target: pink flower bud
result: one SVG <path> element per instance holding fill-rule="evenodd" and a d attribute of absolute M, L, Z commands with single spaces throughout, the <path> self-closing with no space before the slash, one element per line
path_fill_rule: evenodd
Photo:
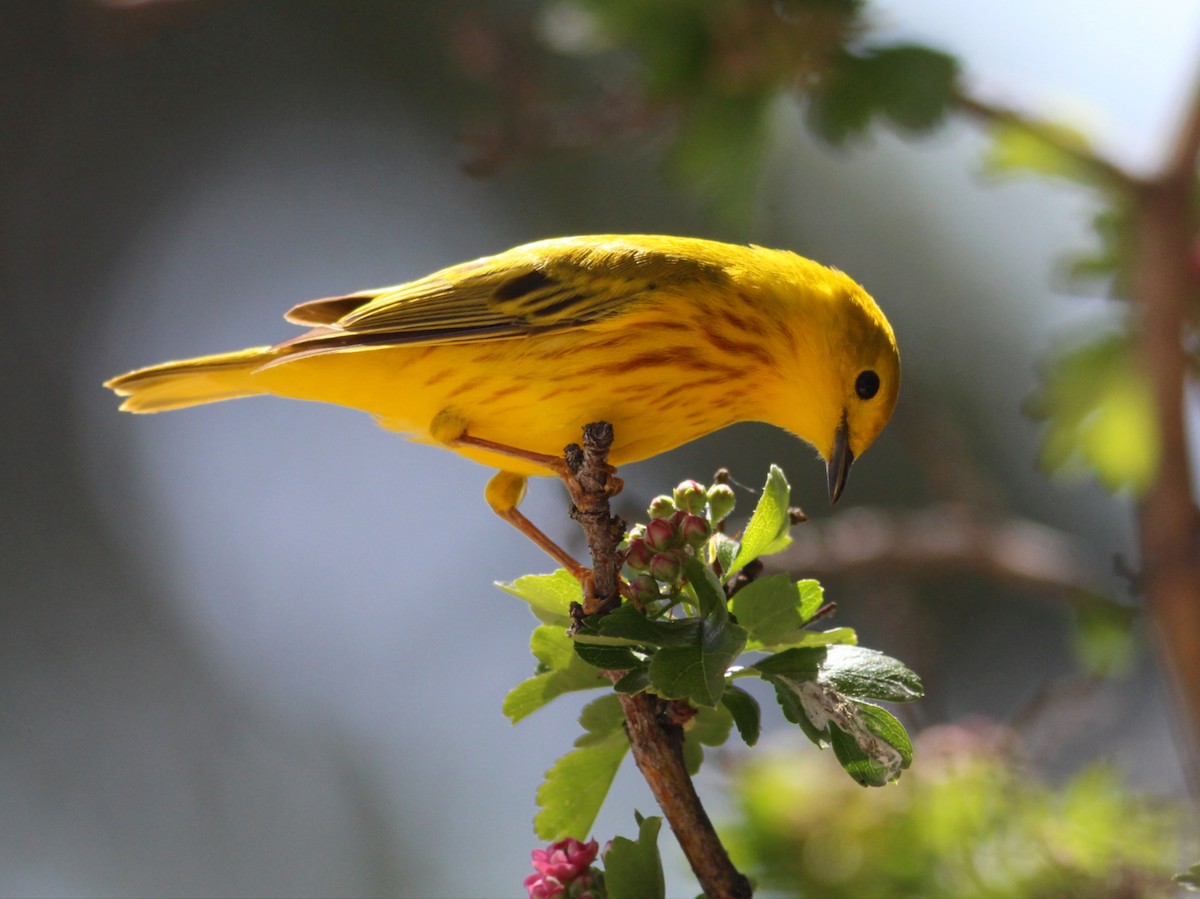
<path fill-rule="evenodd" d="M 711 521 L 715 525 L 723 520 L 732 512 L 735 505 L 735 495 L 733 489 L 726 484 L 715 484 L 708 492 L 707 497 L 711 512 Z"/>
<path fill-rule="evenodd" d="M 646 527 L 645 543 L 653 550 L 660 551 L 674 546 L 678 541 L 678 533 L 675 525 L 665 518 L 657 518 L 650 521 Z"/>
<path fill-rule="evenodd" d="M 651 576 L 664 583 L 671 584 L 678 582 L 682 569 L 680 559 L 673 553 L 659 553 L 652 558 L 649 569 Z"/>
<path fill-rule="evenodd" d="M 709 523 L 706 519 L 696 515 L 687 515 L 680 526 L 680 534 L 687 545 L 697 548 L 705 543 L 710 536 L 711 530 Z"/>
<path fill-rule="evenodd" d="M 641 574 L 629 581 L 629 594 L 631 598 L 644 604 L 660 598 L 658 583 L 650 574 Z"/>
<path fill-rule="evenodd" d="M 654 550 L 649 547 L 646 540 L 642 538 L 638 538 L 631 541 L 626 553 L 625 564 L 635 571 L 645 571 L 649 566 Z"/>
<path fill-rule="evenodd" d="M 693 480 L 685 480 L 675 487 L 673 494 L 673 500 L 676 508 L 695 514 L 702 514 L 707 504 L 707 495 L 704 486 Z"/>
<path fill-rule="evenodd" d="M 648 517 L 652 519 L 669 517 L 677 509 L 671 496 L 659 495 L 651 501 L 648 511 Z"/>

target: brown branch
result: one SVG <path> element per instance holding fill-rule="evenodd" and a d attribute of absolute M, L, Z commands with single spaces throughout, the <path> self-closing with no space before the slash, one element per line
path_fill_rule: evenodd
<path fill-rule="evenodd" d="M 1141 179 L 1024 115 L 960 93 L 955 102 L 965 112 L 989 125 L 1013 125 L 1030 129 L 1059 150 L 1072 156 L 1096 175 L 1099 184 L 1125 191 L 1135 205 L 1134 257 L 1131 275 L 1133 302 L 1139 316 L 1135 329 L 1138 351 L 1153 391 L 1160 456 L 1154 482 L 1139 506 L 1139 536 L 1148 608 L 1180 711 L 1181 754 L 1194 792 L 1200 792 L 1200 515 L 1192 498 L 1193 483 L 1184 411 L 1188 365 L 1184 342 L 1189 305 L 1195 301 L 1197 289 L 1190 263 L 1196 235 L 1197 165 L 1200 154 L 1200 81 L 1184 115 L 1179 134 L 1158 176 Z"/>
<path fill-rule="evenodd" d="M 645 692 L 636 695 L 618 694 L 626 717 L 626 729 L 634 758 L 690 864 L 705 895 L 714 899 L 748 899 L 753 894 L 748 881 L 733 865 L 701 803 L 685 765 L 682 752 L 684 735 L 681 723 L 695 713 L 686 704 L 665 701 Z M 595 592 L 600 599 L 619 597 L 621 554 L 617 548 L 625 526 L 609 512 L 609 499 L 620 487 L 605 460 L 614 436 L 610 425 L 601 421 L 584 427 L 583 449 L 568 447 L 567 464 L 575 474 L 575 484 L 569 486 L 576 509 L 572 514 L 585 532 L 594 565 Z M 614 683 L 625 672 L 608 672 Z"/>
<path fill-rule="evenodd" d="M 1184 410 L 1188 364 L 1183 342 L 1190 303 L 1195 301 L 1196 287 L 1189 265 L 1195 233 L 1197 158 L 1200 153 L 1200 83 L 1163 172 L 1138 193 L 1136 248 L 1132 277 L 1134 306 L 1140 311 L 1140 329 L 1137 335 L 1142 362 L 1152 384 L 1159 440 L 1159 460 L 1155 480 L 1139 506 L 1140 537 L 1148 605 L 1181 710 L 1189 753 L 1184 754 L 1194 790 L 1200 790 L 1200 619 L 1200 514 L 1195 507 Z"/>

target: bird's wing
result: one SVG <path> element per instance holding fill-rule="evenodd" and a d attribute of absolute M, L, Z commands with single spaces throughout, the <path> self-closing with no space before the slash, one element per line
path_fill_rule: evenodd
<path fill-rule="evenodd" d="M 630 241 L 597 238 L 547 241 L 448 268 L 422 279 L 397 286 L 307 302 L 291 309 L 286 317 L 293 323 L 313 326 L 312 330 L 285 343 L 294 353 L 323 352 L 351 346 L 445 343 L 498 339 L 544 331 L 586 326 L 651 299 L 658 289 L 701 279 L 711 282 L 724 274 L 694 259 Z"/>

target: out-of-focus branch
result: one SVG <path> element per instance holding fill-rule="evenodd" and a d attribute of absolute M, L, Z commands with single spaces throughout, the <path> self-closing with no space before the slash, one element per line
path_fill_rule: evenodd
<path fill-rule="evenodd" d="M 1172 679 L 1181 716 L 1182 751 L 1194 790 L 1200 792 L 1200 594 L 1200 513 L 1195 504 L 1184 408 L 1188 368 L 1184 339 L 1189 304 L 1196 300 L 1197 288 L 1192 269 L 1192 247 L 1196 238 L 1197 164 L 1200 153 L 1200 82 L 1160 174 L 1143 180 L 1023 115 L 960 93 L 955 103 L 964 112 L 990 125 L 1014 125 L 1027 128 L 1095 173 L 1099 184 L 1125 192 L 1135 204 L 1136 216 L 1135 251 L 1131 278 L 1134 307 L 1139 311 L 1135 333 L 1142 362 L 1153 388 L 1160 452 L 1157 474 L 1139 509 L 1140 543 L 1144 569 L 1143 583 L 1165 664 Z"/>
<path fill-rule="evenodd" d="M 914 512 L 892 512 L 864 509 L 850 510 L 818 526 L 812 522 L 793 532 L 794 542 L 786 552 L 772 558 L 773 566 L 820 578 L 851 573 L 884 573 L 892 577 L 915 577 L 954 570 L 983 574 L 1028 590 L 1054 593 L 1097 590 L 1099 586 L 1079 541 L 1060 531 L 1022 518 L 1001 518 L 961 504 L 948 504 Z"/>
<path fill-rule="evenodd" d="M 1138 185 L 1138 179 L 1126 170 L 1079 144 L 1066 139 L 1065 133 L 1016 110 L 993 103 L 974 96 L 961 89 L 953 96 L 953 103 L 959 110 L 989 126 L 1017 126 L 1035 134 L 1042 141 L 1060 152 L 1073 158 L 1083 167 L 1091 170 L 1100 181 L 1118 189 L 1128 189 Z"/>
<path fill-rule="evenodd" d="M 1197 158 L 1200 153 L 1200 83 L 1162 173 L 1138 192 L 1136 249 L 1132 278 L 1134 302 L 1140 313 L 1139 350 L 1152 385 L 1159 435 L 1160 457 L 1155 479 L 1140 506 L 1140 538 L 1148 603 L 1183 715 L 1185 731 L 1190 739 L 1189 769 L 1194 791 L 1200 789 L 1200 514 L 1195 506 L 1184 410 L 1188 364 L 1183 342 L 1189 304 L 1195 301 L 1197 290 L 1191 267 L 1191 250 L 1195 237 Z"/>

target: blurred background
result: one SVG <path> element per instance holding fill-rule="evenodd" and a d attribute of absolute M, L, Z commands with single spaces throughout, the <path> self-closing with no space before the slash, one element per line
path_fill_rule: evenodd
<path fill-rule="evenodd" d="M 349 410 L 263 398 L 141 418 L 119 415 L 103 379 L 150 362 L 277 341 L 291 334 L 280 314 L 297 301 L 401 281 L 543 236 L 607 232 L 680 233 L 785 247 L 848 271 L 880 301 L 898 333 L 906 377 L 894 423 L 861 462 L 832 518 L 814 452 L 766 426 L 742 425 L 627 470 L 617 511 L 636 519 L 652 495 L 726 465 L 741 483 L 761 484 L 770 461 L 781 463 L 812 522 L 798 532 L 797 572 L 820 574 L 844 624 L 923 675 L 928 695 L 905 718 L 911 729 L 975 719 L 1012 727 L 1023 763 L 1052 785 L 1097 760 L 1112 764 L 1124 789 L 1167 797 L 1185 790 L 1167 688 L 1137 625 L 1114 677 L 1097 678 L 1081 664 L 1080 594 L 1137 606 L 1121 570 L 1137 567 L 1130 502 L 1084 479 L 1063 483 L 1038 469 L 1040 425 L 1022 412 L 1050 350 L 1113 313 L 1102 291 L 1077 296 L 1059 277 L 1062 256 L 1091 246 L 1095 197 L 1061 181 L 1000 179 L 982 172 L 988 137 L 960 119 L 917 139 L 877 127 L 866 141 L 838 148 L 812 135 L 794 98 L 771 103 L 754 167 L 740 183 L 695 177 L 704 157 L 680 152 L 678 122 L 632 109 L 619 86 L 636 77 L 636 55 L 598 41 L 573 3 L 7 0 L 0 12 L 0 273 L 10 343 L 0 357 L 6 421 L 0 703 L 0 887 L 2 895 L 289 895 L 516 896 L 527 872 L 537 784 L 577 734 L 578 699 L 568 696 L 513 728 L 499 711 L 505 692 L 533 671 L 528 610 L 492 585 L 551 566 L 482 503 L 487 471 L 448 453 L 408 444 Z M 1138 172 L 1159 164 L 1200 61 L 1200 7 L 1183 0 L 978 4 L 931 0 L 871 2 L 864 15 L 878 40 L 919 41 L 958 56 L 978 93 L 1080 124 L 1104 153 Z M 653 812 L 653 799 L 627 763 L 594 829 L 600 840 L 633 832 L 632 809 Z M 896 535 L 951 540 L 983 527 L 985 547 L 858 567 Z M 525 511 L 578 550 L 560 485 L 535 483 Z M 732 745 L 700 777 L 718 819 L 739 814 L 727 791 L 741 751 Z M 684 863 L 664 833 L 672 895 L 695 893 Z M 767 747 L 789 746 L 786 724 L 768 712 Z"/>

